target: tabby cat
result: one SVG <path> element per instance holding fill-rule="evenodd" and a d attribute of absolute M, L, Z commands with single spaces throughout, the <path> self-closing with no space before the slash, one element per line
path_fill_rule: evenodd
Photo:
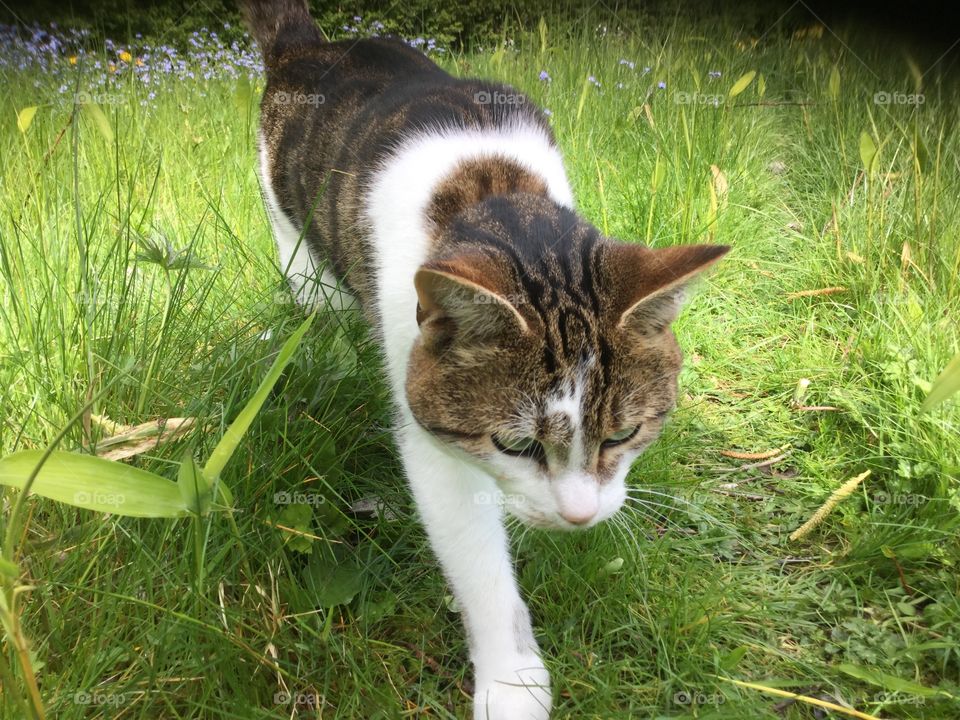
<path fill-rule="evenodd" d="M 698 245 L 655 249 L 606 238 L 576 212 L 561 155 L 543 112 L 513 88 L 481 80 L 454 78 L 405 43 L 387 38 L 326 42 L 302 0 L 247 0 L 243 14 L 264 55 L 267 80 L 261 106 L 259 149 L 263 190 L 282 264 L 299 301 L 360 306 L 382 348 L 397 410 L 396 439 L 422 522 L 462 611 L 475 675 L 474 719 L 548 719 L 552 703 L 550 683 L 513 571 L 503 513 L 536 527 L 566 530 L 589 528 L 618 512 L 626 498 L 625 478 L 632 462 L 658 435 L 676 399 L 681 354 L 670 327 L 681 306 L 685 286 L 729 250 L 726 246 Z"/>

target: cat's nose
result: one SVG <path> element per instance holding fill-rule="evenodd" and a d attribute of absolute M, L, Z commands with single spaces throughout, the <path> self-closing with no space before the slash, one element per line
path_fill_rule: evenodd
<path fill-rule="evenodd" d="M 597 507 L 581 505 L 580 506 L 564 509 L 560 511 L 560 516 L 569 523 L 580 526 L 588 524 L 597 514 Z"/>
<path fill-rule="evenodd" d="M 554 485 L 554 493 L 557 503 L 557 510 L 561 518 L 572 525 L 581 526 L 588 524 L 593 520 L 599 511 L 599 496 L 596 482 L 588 476 L 580 474 L 572 474 L 565 477 L 559 478 Z"/>

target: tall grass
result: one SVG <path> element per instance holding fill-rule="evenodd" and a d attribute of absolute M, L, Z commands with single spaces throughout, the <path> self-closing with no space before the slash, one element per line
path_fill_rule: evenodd
<path fill-rule="evenodd" d="M 883 718 L 949 718 L 960 712 L 960 603 L 957 583 L 960 450 L 956 401 L 919 413 L 930 383 L 958 351 L 960 240 L 957 91 L 947 58 L 918 80 L 903 56 L 853 31 L 749 34 L 677 18 L 636 34 L 541 26 L 506 43 L 439 60 L 452 71 L 506 79 L 549 110 L 580 207 L 605 233 L 657 245 L 713 239 L 736 248 L 692 300 L 676 329 L 686 355 L 682 400 L 663 439 L 639 461 L 632 476 L 633 500 L 619 521 L 578 536 L 517 532 L 518 570 L 556 686 L 559 717 L 813 718 L 810 703 L 726 682 L 724 677 L 824 700 Z M 201 567 L 183 521 L 121 519 L 33 499 L 18 543 L 25 594 L 21 619 L 49 717 L 220 718 L 463 716 L 470 704 L 466 652 L 456 613 L 420 530 L 388 432 L 391 414 L 379 358 L 358 318 L 347 316 L 319 321 L 222 476 L 233 492 L 242 553 L 228 524 L 208 522 Z M 5 69 L 0 148 L 4 161 L 0 243 L 0 454 L 45 446 L 81 407 L 109 385 L 93 412 L 130 426 L 155 418 L 196 417 L 195 433 L 129 461 L 172 479 L 187 444 L 203 458 L 248 397 L 280 342 L 302 320 L 279 275 L 253 169 L 257 84 L 225 79 L 161 80 L 152 100 L 135 81 L 110 87 L 102 118 L 34 74 Z M 787 539 L 844 481 L 869 469 L 872 475 L 800 543 Z M 148 258 L 167 243 L 196 260 L 176 272 Z M 103 431 L 79 424 L 66 435 L 66 448 L 94 448 Z M 923 105 L 884 101 L 876 93 L 924 96 Z M 38 107 L 26 133 L 17 128 L 17 111 Z M 17 717 L 12 693 L 3 692 L 5 716 Z M 925 70 L 934 59 L 914 53 L 909 60 Z M 731 97 L 735 83 L 755 71 L 745 90 Z"/>

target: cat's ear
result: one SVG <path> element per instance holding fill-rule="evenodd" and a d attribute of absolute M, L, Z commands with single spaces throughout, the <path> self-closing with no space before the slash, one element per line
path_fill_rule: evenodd
<path fill-rule="evenodd" d="M 612 305 L 618 327 L 625 328 L 644 334 L 651 334 L 661 331 L 676 319 L 686 298 L 686 290 L 695 278 L 718 261 L 731 247 L 723 245 L 690 245 L 651 249 L 640 245 L 616 244 L 605 259 L 612 284 Z"/>
<path fill-rule="evenodd" d="M 515 305 L 516 297 L 512 298 L 505 282 L 508 273 L 497 262 L 484 255 L 475 254 L 428 262 L 418 269 L 414 281 L 418 297 L 417 321 L 425 341 L 430 347 L 437 348 L 455 339 L 460 342 L 488 342 L 503 336 L 505 332 L 528 332 L 528 324 Z"/>

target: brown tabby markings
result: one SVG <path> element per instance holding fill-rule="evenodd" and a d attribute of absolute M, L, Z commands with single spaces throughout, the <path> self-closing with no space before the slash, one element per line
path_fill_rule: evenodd
<path fill-rule="evenodd" d="M 669 288 L 720 256 L 726 249 L 691 246 L 658 251 L 605 239 L 588 223 L 546 197 L 545 186 L 507 158 L 487 158 L 464 163 L 437 189 L 427 214 L 434 224 L 432 260 L 417 274 L 422 341 L 415 346 L 408 373 L 406 392 L 413 414 L 424 427 L 473 454 L 494 454 L 490 435 L 536 436 L 546 448 L 545 469 L 567 467 L 575 434 L 566 413 L 548 414 L 548 399 L 582 389 L 581 421 L 587 452 L 582 469 L 595 475 L 601 483 L 613 478 L 623 451 L 644 446 L 658 435 L 664 415 L 674 406 L 681 354 L 668 324 L 677 311 Z M 642 427 L 633 440 L 617 448 L 599 449 L 604 437 L 636 424 Z M 635 306 L 659 291 L 663 296 Z"/>
<path fill-rule="evenodd" d="M 426 215 L 435 226 L 443 227 L 453 220 L 459 213 L 491 196 L 522 192 L 547 196 L 547 186 L 543 179 L 524 169 L 519 163 L 502 156 L 484 156 L 463 161 L 443 181 L 436 189 Z"/>

